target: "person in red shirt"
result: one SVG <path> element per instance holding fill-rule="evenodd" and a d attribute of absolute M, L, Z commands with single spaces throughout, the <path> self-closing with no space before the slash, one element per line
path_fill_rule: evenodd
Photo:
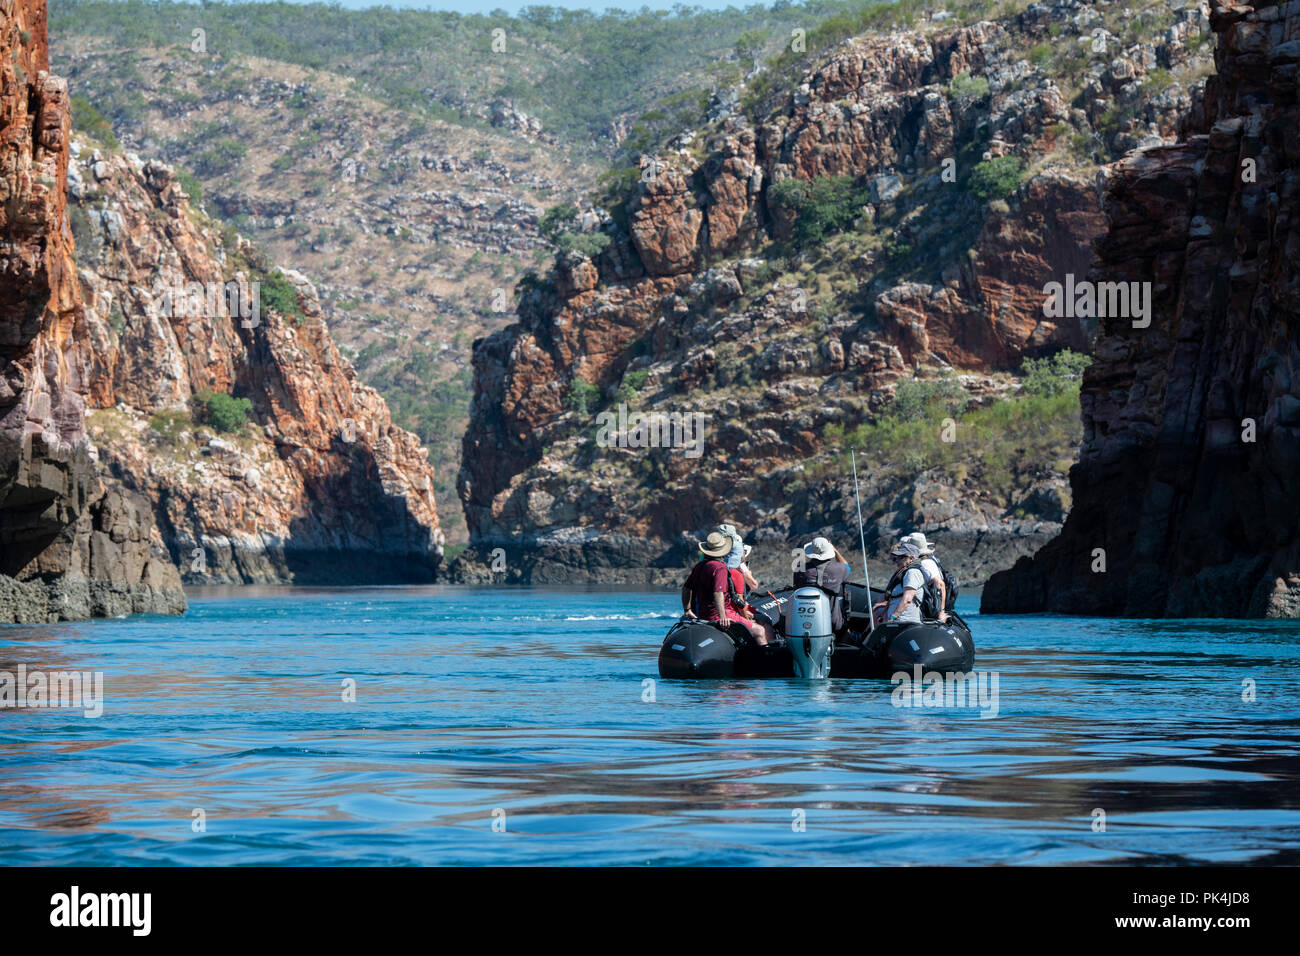
<path fill-rule="evenodd" d="M 699 618 L 715 623 L 725 620 L 742 624 L 749 630 L 757 644 L 764 645 L 775 637 L 767 623 L 754 620 L 753 610 L 743 600 L 744 580 L 738 569 L 729 571 L 723 559 L 732 551 L 732 542 L 729 537 L 714 531 L 699 546 L 703 559 L 693 568 L 681 591 L 684 618 Z"/>

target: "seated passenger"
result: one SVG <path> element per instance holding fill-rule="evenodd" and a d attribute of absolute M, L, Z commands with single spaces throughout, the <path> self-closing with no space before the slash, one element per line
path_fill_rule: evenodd
<path fill-rule="evenodd" d="M 925 586 L 925 577 L 919 565 L 920 551 L 912 542 L 900 542 L 890 551 L 890 557 L 896 568 L 896 572 L 886 587 L 888 606 L 885 601 L 878 602 L 872 609 L 878 613 L 876 620 L 878 625 L 892 622 L 921 623 L 920 596 Z"/>
<path fill-rule="evenodd" d="M 755 620 L 753 610 L 746 603 L 736 587 L 736 580 L 723 558 L 732 552 L 732 539 L 719 532 L 711 532 L 705 542 L 699 542 L 699 550 L 705 557 L 692 569 L 681 591 L 683 616 L 689 618 L 700 618 L 712 623 L 733 622 L 745 625 L 758 645 L 767 644 L 775 635 L 766 623 Z"/>
<path fill-rule="evenodd" d="M 739 569 L 744 560 L 745 548 L 742 538 L 733 524 L 719 524 L 717 531 L 731 539 L 732 548 L 725 560 L 727 567 L 734 570 Z"/>
<path fill-rule="evenodd" d="M 903 537 L 902 542 L 915 544 L 919 552 L 921 569 L 926 579 L 926 587 L 934 593 L 933 603 L 935 611 L 934 617 L 941 622 L 946 622 L 948 615 L 946 609 L 948 604 L 946 583 L 939 561 L 934 557 L 935 549 L 922 532 L 914 532 Z"/>
<path fill-rule="evenodd" d="M 813 586 L 825 591 L 831 598 L 832 627 L 837 634 L 842 632 L 846 623 L 842 605 L 844 585 L 848 582 L 851 572 L 851 567 L 840 552 L 824 537 L 819 536 L 804 546 L 804 568 L 793 573 L 793 587 Z"/>

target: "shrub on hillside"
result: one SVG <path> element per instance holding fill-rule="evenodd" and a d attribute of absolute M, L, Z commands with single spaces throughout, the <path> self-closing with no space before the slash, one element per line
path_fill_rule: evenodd
<path fill-rule="evenodd" d="M 616 400 L 623 403 L 629 403 L 635 399 L 638 393 L 645 385 L 649 376 L 649 371 L 643 369 L 626 373 L 614 394 Z"/>
<path fill-rule="evenodd" d="M 590 413 L 599 399 L 601 391 L 598 387 L 580 378 L 575 378 L 571 384 L 565 399 L 566 406 L 584 416 Z"/>
<path fill-rule="evenodd" d="M 539 220 L 539 231 L 543 237 L 552 242 L 556 242 L 561 234 L 570 231 L 578 215 L 577 207 L 570 203 L 563 203 L 552 207 L 545 212 Z"/>
<path fill-rule="evenodd" d="M 940 379 L 926 380 L 911 378 L 901 380 L 896 386 L 893 400 L 885 412 L 885 417 L 900 422 L 922 421 L 930 413 L 952 413 L 965 403 L 965 392 L 960 383 L 954 378 L 945 377 Z"/>
<path fill-rule="evenodd" d="M 1006 498 L 1016 486 L 1018 471 L 1052 461 L 1061 475 L 1068 468 L 1082 434 L 1077 390 L 1068 389 L 1052 394 L 1017 393 L 1011 397 L 966 410 L 941 394 L 925 398 L 919 415 L 916 410 L 921 394 L 912 395 L 913 386 L 900 383 L 903 393 L 877 420 L 848 429 L 830 424 L 822 432 L 826 442 L 837 449 L 857 449 L 859 468 L 866 468 L 878 477 L 889 475 L 904 482 L 925 470 L 934 469 L 951 481 L 961 481 L 974 473 L 982 489 L 998 501 Z M 945 428 L 944 418 L 953 418 L 952 428 Z"/>
<path fill-rule="evenodd" d="M 972 78 L 969 73 L 961 73 L 954 77 L 949 86 L 950 94 L 959 101 L 968 103 L 976 102 L 988 96 L 990 88 L 987 78 L 982 76 Z"/>
<path fill-rule="evenodd" d="M 785 179 L 772 188 L 772 199 L 777 207 L 793 214 L 794 218 L 791 239 L 797 248 L 804 250 L 817 246 L 833 235 L 849 228 L 862 214 L 862 209 L 870 200 L 869 188 L 855 185 L 851 176 L 818 177 L 812 180 Z"/>
<path fill-rule="evenodd" d="M 578 209 L 572 204 L 564 203 L 548 209 L 539 220 L 539 231 L 560 253 L 581 256 L 591 259 L 595 258 L 607 249 L 611 241 L 609 236 L 602 232 L 579 232 Z"/>
<path fill-rule="evenodd" d="M 246 398 L 236 398 L 230 395 L 209 390 L 204 390 L 193 395 L 191 399 L 191 413 L 196 424 L 208 424 L 220 432 L 229 433 L 241 430 L 248 420 L 248 416 L 252 409 L 252 402 Z"/>
<path fill-rule="evenodd" d="M 222 139 L 199 155 L 194 162 L 195 169 L 202 176 L 218 176 L 233 171 L 242 161 L 248 152 L 248 145 L 235 139 Z"/>
<path fill-rule="evenodd" d="M 72 125 L 73 129 L 83 132 L 115 152 L 120 146 L 109 120 L 93 106 L 85 96 L 73 96 L 71 100 Z"/>
<path fill-rule="evenodd" d="M 305 316 L 301 308 L 297 292 L 294 286 L 282 274 L 273 272 L 262 275 L 260 279 L 260 301 L 263 308 L 272 308 L 285 317 L 300 323 Z"/>
<path fill-rule="evenodd" d="M 567 233 L 560 236 L 556 243 L 561 252 L 578 255 L 590 259 L 594 259 L 608 248 L 611 242 L 610 237 L 604 233 L 598 232 L 590 233 Z"/>
<path fill-rule="evenodd" d="M 1022 390 L 1028 395 L 1054 396 L 1079 387 L 1083 371 L 1091 362 L 1090 356 L 1065 349 L 1047 358 L 1026 360 L 1023 364 Z"/>
<path fill-rule="evenodd" d="M 979 162 L 972 171 L 969 188 L 972 195 L 981 202 L 1004 199 L 1016 190 L 1020 184 L 1023 162 L 1016 156 L 1003 156 Z"/>
<path fill-rule="evenodd" d="M 175 176 L 182 190 L 187 196 L 192 206 L 197 207 L 203 202 L 203 191 L 201 183 L 191 173 L 178 166 L 175 171 Z"/>

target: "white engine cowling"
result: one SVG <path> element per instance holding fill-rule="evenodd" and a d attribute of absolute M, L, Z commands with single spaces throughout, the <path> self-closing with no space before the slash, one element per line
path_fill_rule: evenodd
<path fill-rule="evenodd" d="M 830 598 L 825 592 L 813 587 L 805 587 L 797 590 L 786 605 L 785 631 L 793 659 L 796 676 L 807 678 L 829 678 L 834 639 Z"/>

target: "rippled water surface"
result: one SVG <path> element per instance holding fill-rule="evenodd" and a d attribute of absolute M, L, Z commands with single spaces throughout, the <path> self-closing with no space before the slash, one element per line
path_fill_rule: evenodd
<path fill-rule="evenodd" d="M 1300 630 L 1293 622 L 1152 622 L 1041 617 L 978 617 L 969 603 L 979 671 L 997 673 L 996 707 L 897 707 L 889 680 L 682 682 L 657 680 L 656 650 L 674 618 L 672 594 L 503 589 L 406 588 L 199 594 L 184 619 L 148 618 L 0 629 L 0 669 L 103 671 L 106 707 L 98 720 L 71 710 L 0 710 L 0 861 L 9 864 L 378 864 L 1173 863 L 1300 862 Z M 355 703 L 342 700 L 348 678 L 355 680 Z"/>

